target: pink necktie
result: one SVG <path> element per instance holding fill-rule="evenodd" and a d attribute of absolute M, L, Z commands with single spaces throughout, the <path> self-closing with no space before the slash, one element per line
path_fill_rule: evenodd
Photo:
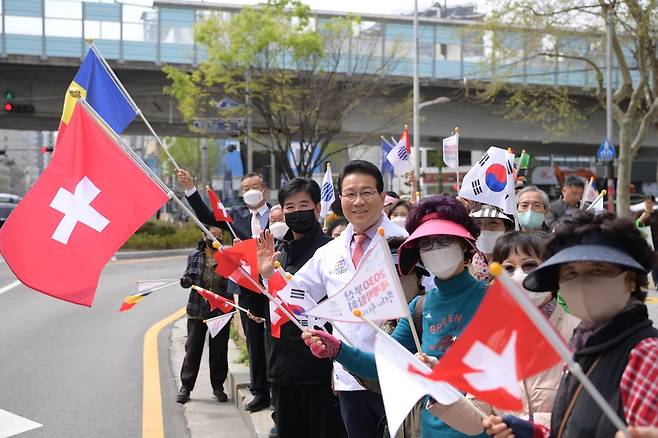
<path fill-rule="evenodd" d="M 363 245 L 368 236 L 364 234 L 354 234 L 355 247 L 352 256 L 352 260 L 355 267 L 357 267 L 363 256 L 364 250 Z"/>
<path fill-rule="evenodd" d="M 251 223 L 252 238 L 253 237 L 258 237 L 260 233 L 262 230 L 260 221 L 258 217 L 258 212 L 252 212 Z"/>

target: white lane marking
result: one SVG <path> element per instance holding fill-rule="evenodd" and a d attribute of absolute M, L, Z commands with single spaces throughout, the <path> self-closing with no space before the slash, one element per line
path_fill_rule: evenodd
<path fill-rule="evenodd" d="M 20 434 L 21 433 L 38 428 L 44 425 L 4 410 L 0 409 L 0 438 L 5 438 Z"/>
<path fill-rule="evenodd" d="M 15 280 L 15 281 L 1 288 L 0 289 L 0 294 L 2 294 L 8 291 L 21 284 L 22 283 L 18 280 Z M 0 424 L 1 426 L 1 422 Z"/>

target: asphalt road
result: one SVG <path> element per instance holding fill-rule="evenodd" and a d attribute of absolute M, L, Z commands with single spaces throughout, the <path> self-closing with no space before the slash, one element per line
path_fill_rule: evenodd
<path fill-rule="evenodd" d="M 87 308 L 63 302 L 30 290 L 21 284 L 0 295 L 0 408 L 42 424 L 41 428 L 24 433 L 20 437 L 67 437 L 140 437 L 142 432 L 143 347 L 144 336 L 149 327 L 184 306 L 187 301 L 187 291 L 175 286 L 161 290 L 147 297 L 130 311 L 119 313 L 118 309 L 124 297 L 135 292 L 135 280 L 179 277 L 185 269 L 185 256 L 156 259 L 126 260 L 108 263 L 102 274 L 93 307 Z M 185 425 L 182 407 L 174 401 L 176 390 L 168 356 L 169 326 L 159 333 L 160 374 L 165 437 L 188 437 L 189 433 Z M 16 280 L 2 259 L 0 263 L 0 289 Z"/>

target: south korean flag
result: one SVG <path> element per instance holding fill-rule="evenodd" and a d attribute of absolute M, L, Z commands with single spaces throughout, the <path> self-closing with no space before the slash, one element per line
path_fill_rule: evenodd
<path fill-rule="evenodd" d="M 490 147 L 481 158 L 464 177 L 459 193 L 459 197 L 498 207 L 508 214 L 513 214 L 516 207 L 514 188 L 514 175 L 515 171 L 514 154 L 498 147 Z"/>

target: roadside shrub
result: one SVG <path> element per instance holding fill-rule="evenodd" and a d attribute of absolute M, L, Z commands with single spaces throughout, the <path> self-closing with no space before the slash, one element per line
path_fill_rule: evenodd
<path fill-rule="evenodd" d="M 122 246 L 122 250 L 154 250 L 165 249 L 188 248 L 195 247 L 201 236 L 201 231 L 192 223 L 188 223 L 181 225 L 174 225 L 167 222 L 157 221 L 148 221 Z"/>

